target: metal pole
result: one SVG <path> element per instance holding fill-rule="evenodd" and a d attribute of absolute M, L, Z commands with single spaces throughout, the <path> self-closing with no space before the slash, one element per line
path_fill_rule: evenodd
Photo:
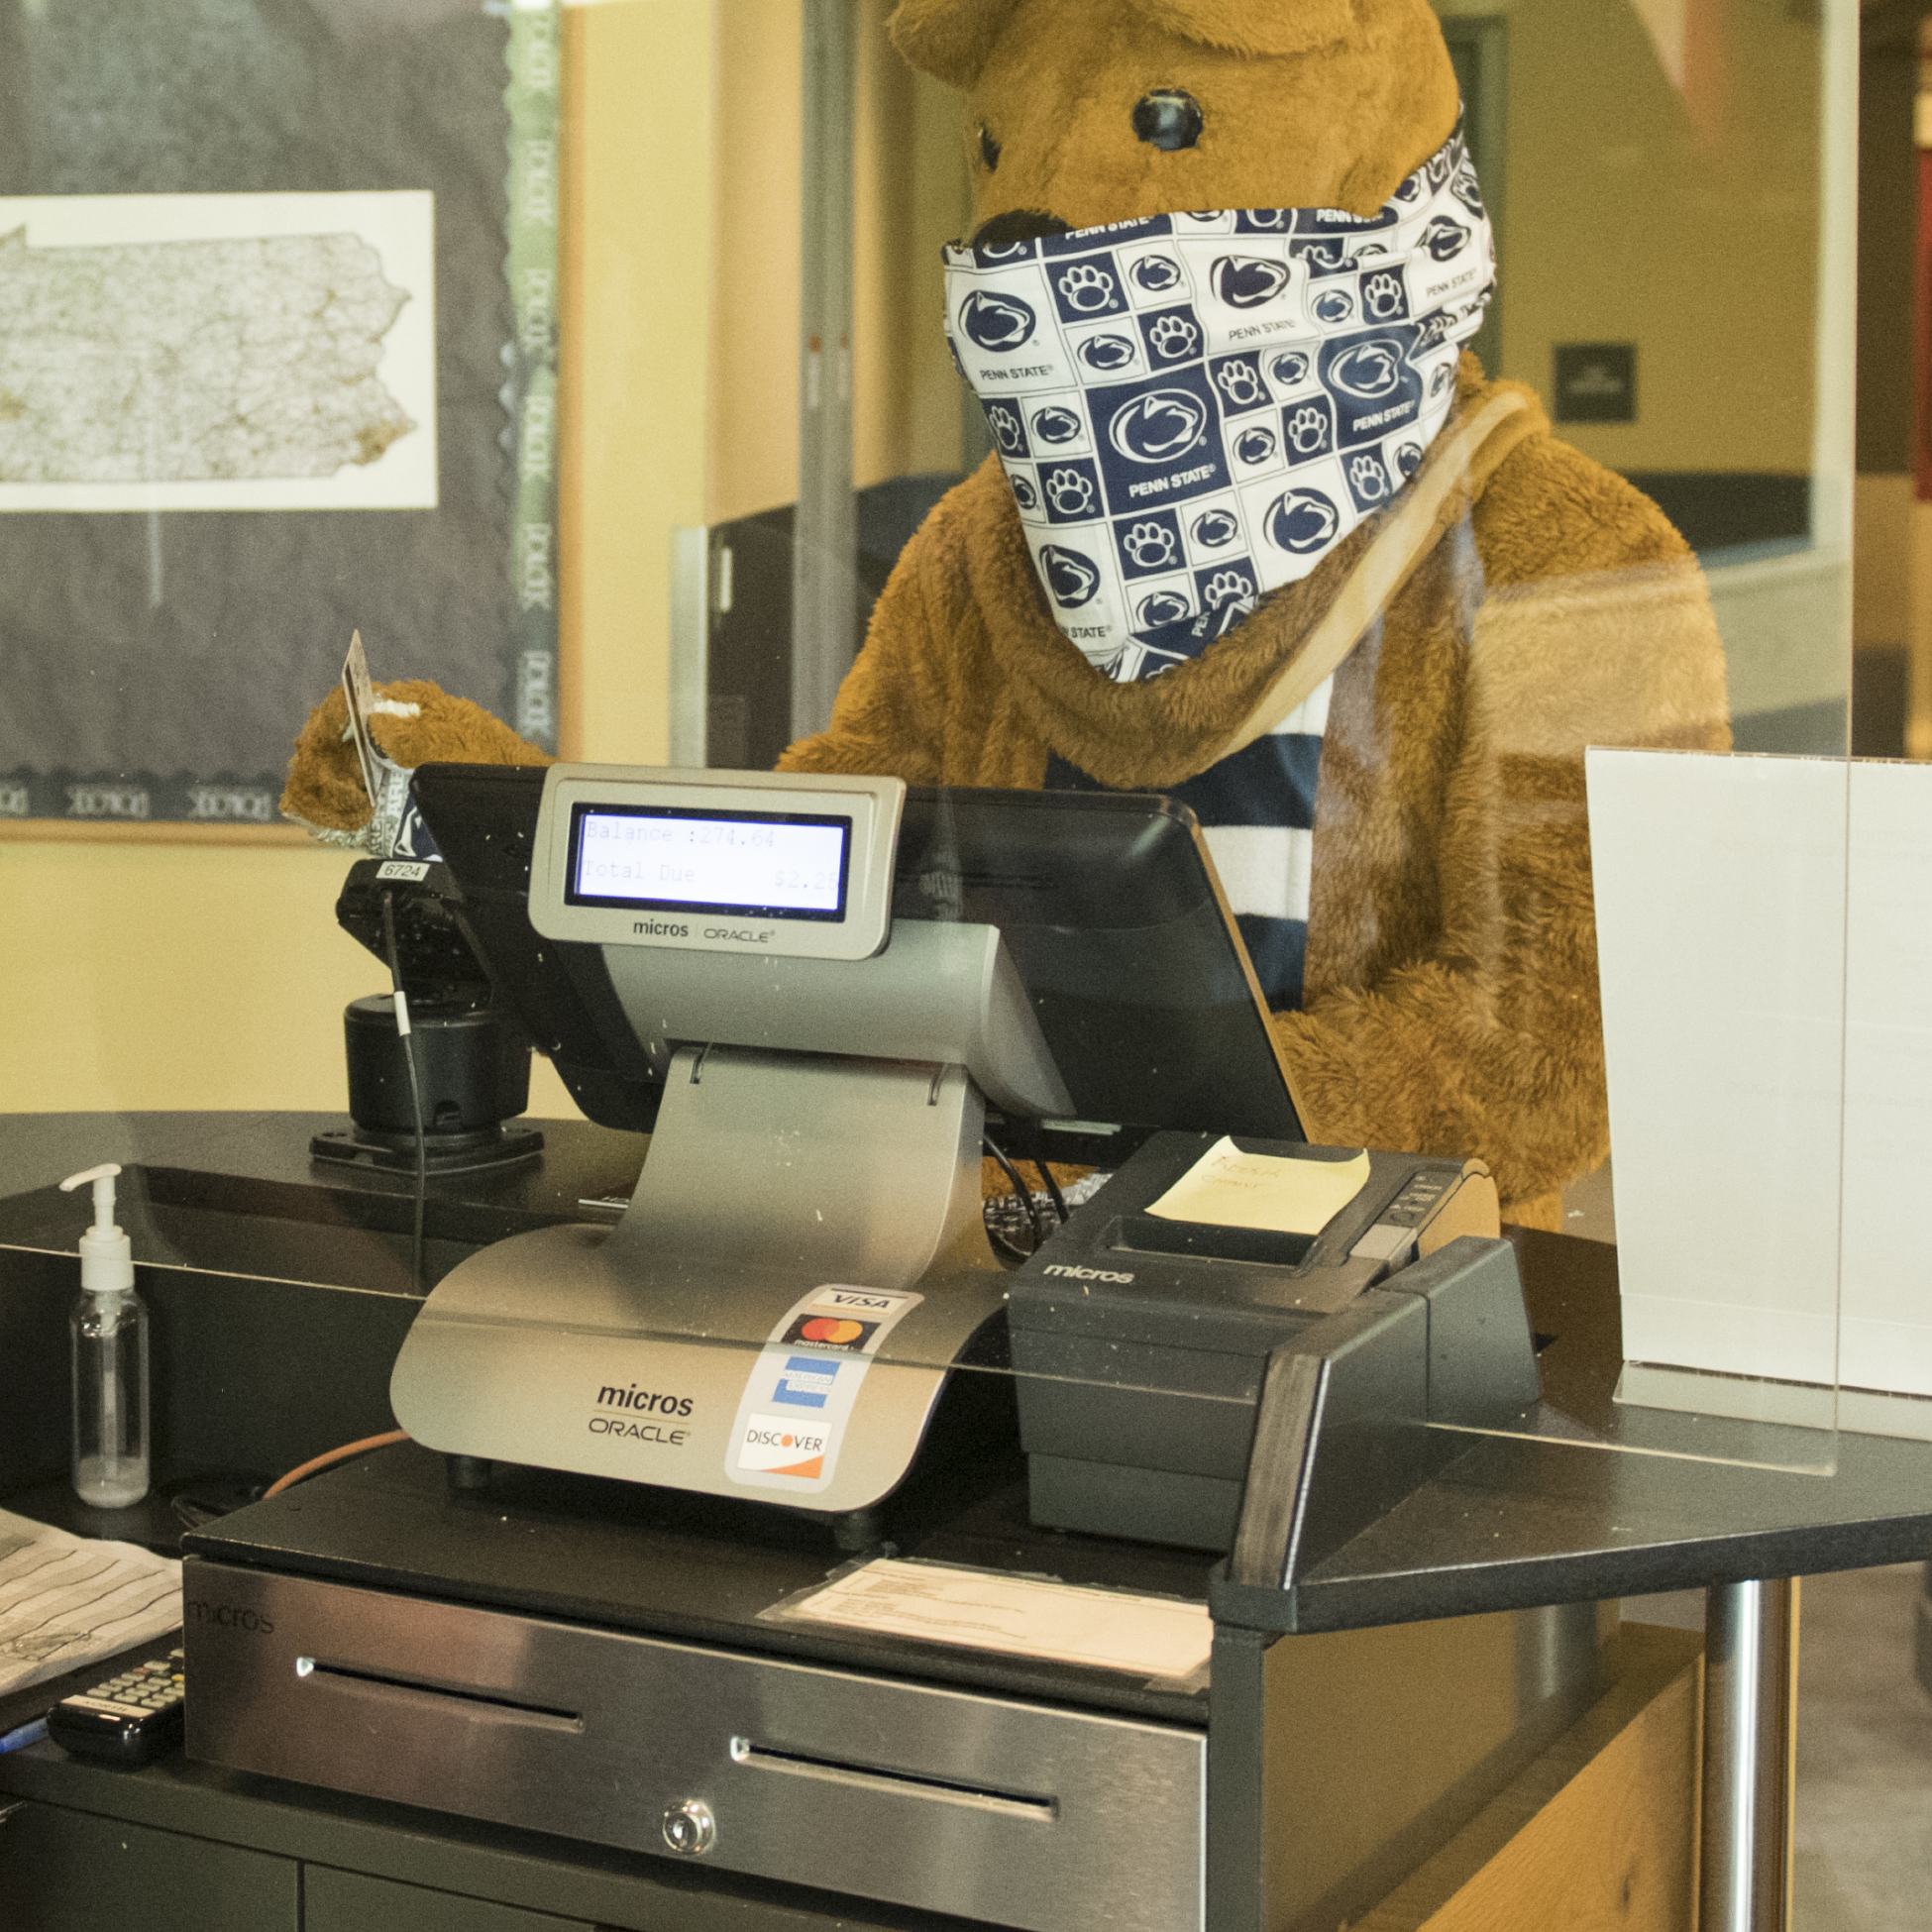
<path fill-rule="evenodd" d="M 1707 1597 L 1702 1764 L 1703 1774 L 1698 1932 L 1789 1932 L 1792 1797 L 1797 1642 L 1797 1583 L 1786 1579 L 1712 1586 Z"/>
<path fill-rule="evenodd" d="M 804 0 L 799 502 L 795 527 L 792 685 L 792 730 L 797 738 L 824 729 L 836 691 L 855 654 L 857 537 L 852 455 L 852 334 L 854 297 L 854 145 L 856 102 L 856 0 Z"/>

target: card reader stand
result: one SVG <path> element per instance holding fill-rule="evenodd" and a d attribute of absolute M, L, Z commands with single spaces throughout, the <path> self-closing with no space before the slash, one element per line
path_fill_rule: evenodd
<path fill-rule="evenodd" d="M 1021 1100 L 1052 1073 L 996 931 L 961 923 L 901 929 L 887 951 L 863 963 L 612 956 L 613 982 L 643 1031 L 704 1037 L 735 1024 L 742 1040 L 766 1024 L 814 1050 L 770 1051 L 754 1043 L 677 1047 L 636 1196 L 615 1230 L 569 1226 L 507 1239 L 463 1262 L 429 1296 L 398 1357 L 390 1394 L 397 1419 L 419 1443 L 455 1457 L 528 1464 L 846 1515 L 877 1505 L 909 1474 L 952 1365 L 1004 1304 L 1005 1275 L 988 1244 L 981 1214 L 980 1155 L 987 1095 Z M 817 1406 L 787 1408 L 802 1347 Z M 835 971 L 841 998 L 819 1009 L 819 979 Z M 760 1431 L 798 1454 L 757 1452 Z M 874 997 L 852 997 L 855 976 Z"/>

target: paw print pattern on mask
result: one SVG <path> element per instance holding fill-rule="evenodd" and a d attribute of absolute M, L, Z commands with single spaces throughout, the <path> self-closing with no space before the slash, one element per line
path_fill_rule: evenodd
<path fill-rule="evenodd" d="M 1456 398 L 1456 348 L 1478 329 L 1494 277 L 1494 243 L 1459 133 L 1395 188 L 1380 213 L 1348 215 L 1326 209 L 1195 211 L 1068 233 L 995 252 L 947 252 L 947 322 L 966 381 L 979 393 L 1051 607 L 1089 662 L 1138 680 L 1195 657 L 1273 589 L 1300 580 L 1361 522 L 1385 512 L 1420 471 Z"/>
<path fill-rule="evenodd" d="M 1216 371 L 1214 379 L 1232 409 L 1240 410 L 1255 406 L 1267 399 L 1258 372 L 1252 364 L 1244 359 L 1233 359 L 1222 363 Z"/>
<path fill-rule="evenodd" d="M 1237 570 L 1225 570 L 1214 574 L 1202 587 L 1203 600 L 1211 608 L 1217 608 L 1255 594 L 1252 579 L 1245 572 Z"/>
<path fill-rule="evenodd" d="M 1307 459 L 1326 452 L 1331 443 L 1331 422 L 1327 408 L 1310 403 L 1289 412 L 1286 427 L 1291 448 L 1297 457 Z"/>
<path fill-rule="evenodd" d="M 1135 566 L 1143 572 L 1165 568 L 1176 560 L 1177 546 L 1173 533 L 1165 526 L 1155 523 L 1140 523 L 1130 527 L 1122 537 L 1123 548 Z"/>
<path fill-rule="evenodd" d="M 1057 469 L 1043 477 L 1043 485 L 1052 508 L 1062 517 L 1075 518 L 1089 515 L 1095 507 L 1096 491 L 1092 480 L 1080 471 L 1071 469 Z"/>
<path fill-rule="evenodd" d="M 1171 363 L 1196 355 L 1202 339 L 1199 325 L 1187 316 L 1179 313 L 1169 313 L 1153 318 L 1146 326 L 1147 339 L 1154 356 L 1162 362 Z"/>
<path fill-rule="evenodd" d="M 1056 287 L 1064 306 L 1080 317 L 1104 314 L 1119 305 L 1119 286 L 1110 272 L 1091 264 L 1077 264 L 1056 276 Z"/>
<path fill-rule="evenodd" d="M 1379 459 L 1371 454 L 1361 454 L 1352 459 L 1349 466 L 1349 480 L 1351 487 L 1358 500 L 1365 505 L 1382 501 L 1389 493 L 1388 478 Z"/>
<path fill-rule="evenodd" d="M 988 424 L 1002 453 L 1008 456 L 1025 455 L 1027 446 L 1022 424 L 1018 414 L 1004 404 L 993 404 L 985 410 Z"/>
<path fill-rule="evenodd" d="M 1364 310 L 1371 321 L 1384 322 L 1402 317 L 1406 308 L 1405 291 L 1401 276 L 1389 271 L 1381 271 L 1364 278 L 1361 290 Z"/>

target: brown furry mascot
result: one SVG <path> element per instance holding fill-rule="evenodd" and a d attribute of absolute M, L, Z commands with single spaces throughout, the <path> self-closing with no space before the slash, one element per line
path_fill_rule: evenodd
<path fill-rule="evenodd" d="M 1660 510 L 1618 478 L 1556 439 L 1530 391 L 1489 381 L 1461 346 L 1478 326 L 1494 265 L 1446 46 L 1425 0 L 902 0 L 890 31 L 909 61 L 963 90 L 979 228 L 948 260 L 948 330 L 1000 448 L 938 506 L 904 554 L 826 730 L 786 754 L 789 770 L 897 774 L 915 784 L 1166 790 L 1195 805 L 1257 960 L 1275 947 L 1278 1039 L 1312 1139 L 1484 1158 L 1514 1220 L 1556 1226 L 1556 1190 L 1602 1160 L 1608 1138 L 1581 754 L 1587 744 L 1728 747 L 1723 656 L 1696 562 Z"/>

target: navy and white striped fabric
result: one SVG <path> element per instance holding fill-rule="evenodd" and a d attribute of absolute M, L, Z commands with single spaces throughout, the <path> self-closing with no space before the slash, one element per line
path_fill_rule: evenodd
<path fill-rule="evenodd" d="M 1196 777 L 1165 791 L 1197 815 L 1270 1011 L 1297 1010 L 1302 1004 L 1312 878 L 1312 851 L 1320 758 L 1329 715 L 1332 678 L 1272 732 Z M 1046 790 L 1096 791 L 1107 789 L 1065 760 L 1051 754 L 1045 781 Z"/>

